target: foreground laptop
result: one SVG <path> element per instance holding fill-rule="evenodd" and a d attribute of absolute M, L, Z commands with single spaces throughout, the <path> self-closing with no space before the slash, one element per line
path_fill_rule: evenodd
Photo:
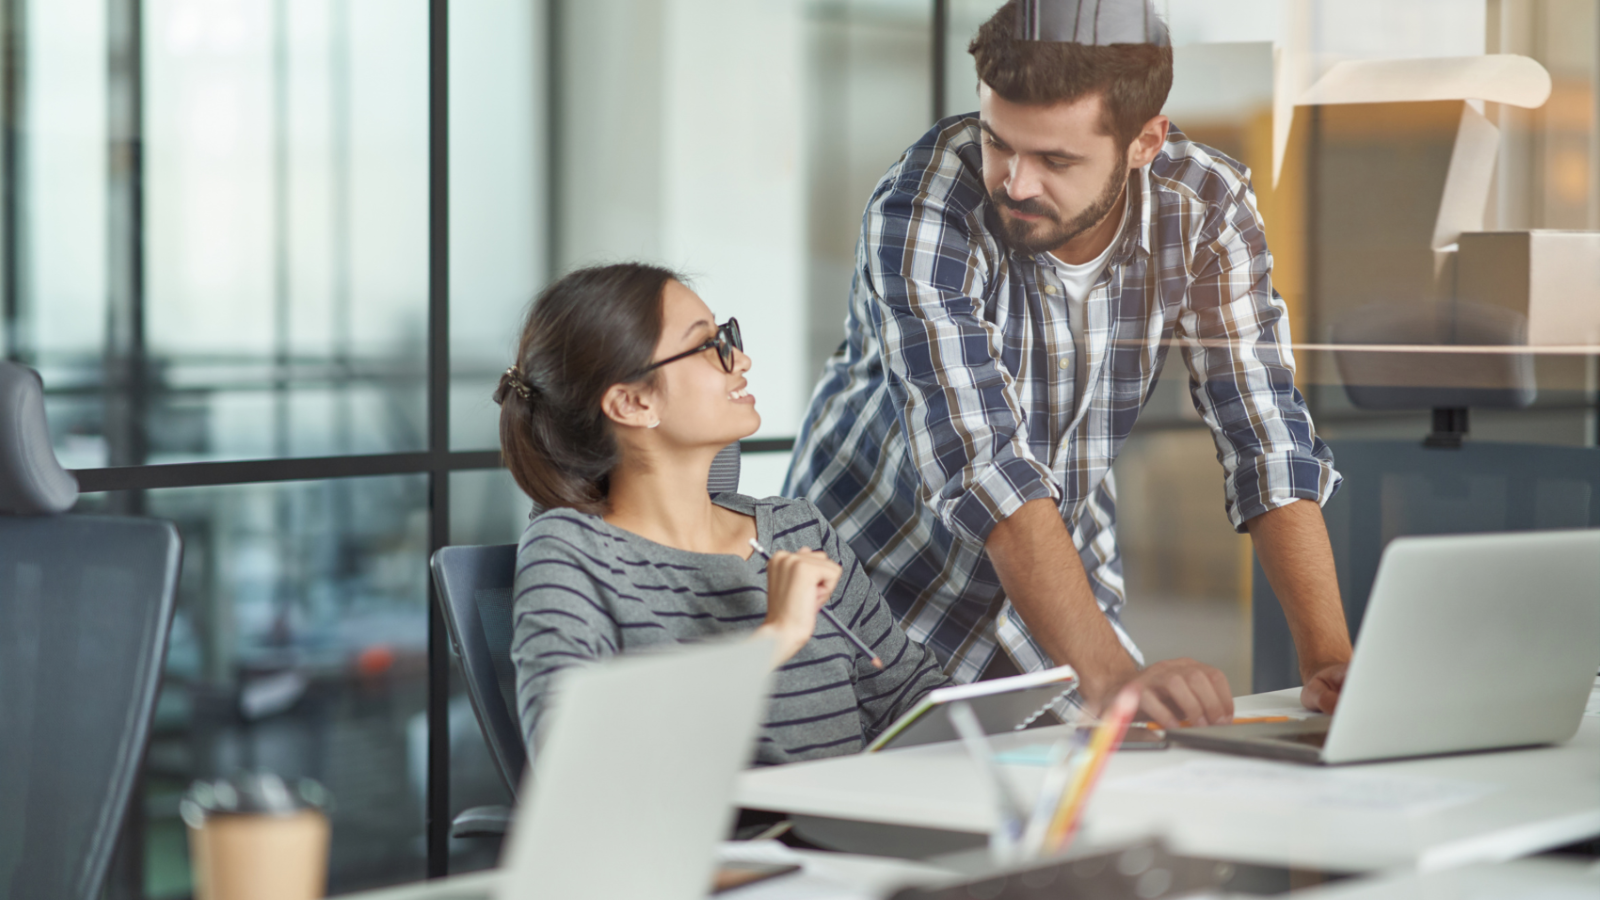
<path fill-rule="evenodd" d="M 730 827 L 737 774 L 748 764 L 765 707 L 773 649 L 768 640 L 749 639 L 625 656 L 570 671 L 560 683 L 543 741 L 524 778 L 518 812 L 504 847 L 496 900 L 526 900 L 530 898 L 687 900 L 706 897 L 712 884 L 716 850 Z"/>
<path fill-rule="evenodd" d="M 1600 529 L 1396 538 L 1384 551 L 1336 713 L 1297 722 L 1211 726 L 1167 732 L 1174 742 L 1193 747 L 1331 764 L 1555 743 L 1570 739 L 1577 729 L 1600 662 Z"/>

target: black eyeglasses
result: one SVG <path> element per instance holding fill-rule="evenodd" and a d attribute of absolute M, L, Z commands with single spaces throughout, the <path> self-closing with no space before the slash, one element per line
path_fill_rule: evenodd
<path fill-rule="evenodd" d="M 739 324 L 735 318 L 730 317 L 727 321 L 718 327 L 714 337 L 691 349 L 663 360 L 652 363 L 631 380 L 636 380 L 653 370 L 679 360 L 693 356 L 713 348 L 717 350 L 719 360 L 725 372 L 732 373 L 734 368 L 734 349 L 743 351 L 742 336 Z"/>

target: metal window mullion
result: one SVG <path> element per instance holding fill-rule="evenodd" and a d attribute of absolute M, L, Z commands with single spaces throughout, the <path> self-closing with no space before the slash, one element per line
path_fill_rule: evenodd
<path fill-rule="evenodd" d="M 107 8 L 107 274 L 107 317 L 103 367 L 104 427 L 110 464 L 117 467 L 140 466 L 148 459 L 148 419 L 151 388 L 145 329 L 143 135 L 142 9 L 139 0 L 111 0 Z M 136 493 L 127 496 L 118 512 L 142 513 L 142 498 Z"/>
<path fill-rule="evenodd" d="M 949 0 L 932 0 L 932 20 L 930 24 L 931 44 L 931 93 L 932 119 L 935 123 L 946 115 L 946 81 L 945 77 L 949 10 Z"/>
<path fill-rule="evenodd" d="M 449 325 L 448 0 L 429 0 L 429 254 L 428 351 L 428 448 L 436 464 L 430 471 L 429 556 L 449 543 L 449 467 L 443 464 L 448 457 L 449 431 Z M 449 661 L 447 635 L 431 577 L 429 581 L 428 682 L 428 753 L 425 824 L 428 878 L 448 875 L 449 805 L 449 738 L 448 727 Z"/>
<path fill-rule="evenodd" d="M 479 451 L 460 451 L 439 455 L 427 452 L 329 456 L 323 457 L 183 463 L 73 470 L 82 493 L 137 491 L 174 488 L 320 480 L 429 473 L 436 470 L 461 471 L 500 468 L 499 451 Z"/>
<path fill-rule="evenodd" d="M 3 345 L 0 349 L 0 357 L 13 361 L 23 360 L 23 344 L 20 329 L 22 314 L 22 242 L 21 229 L 23 188 L 22 181 L 22 120 L 24 105 L 26 0 L 0 0 L 0 105 L 0 327 L 3 331 Z"/>
<path fill-rule="evenodd" d="M 562 97 L 564 60 L 562 34 L 564 27 L 563 0 L 545 0 L 545 29 L 543 51 L 545 55 L 546 75 L 545 81 L 546 101 L 545 117 L 546 181 L 545 237 L 546 241 L 546 278 L 552 280 L 565 269 L 562 236 L 562 182 L 564 162 L 562 125 L 565 105 Z"/>
<path fill-rule="evenodd" d="M 143 134 L 143 0 L 109 0 L 106 5 L 105 64 L 106 190 L 106 329 L 103 361 L 104 433 L 107 441 L 108 461 L 115 466 L 142 466 L 148 457 L 150 370 L 146 344 Z M 142 763 L 130 796 L 102 894 L 109 900 L 144 898 L 146 842 L 146 787 Z M 145 493 L 135 490 L 116 495 L 109 506 L 113 512 L 138 516 L 145 511 Z"/>

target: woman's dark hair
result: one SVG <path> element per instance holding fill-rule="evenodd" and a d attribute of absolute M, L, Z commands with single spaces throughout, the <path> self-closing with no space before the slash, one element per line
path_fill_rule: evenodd
<path fill-rule="evenodd" d="M 638 379 L 648 384 L 656 375 L 637 376 L 651 363 L 663 324 L 662 299 L 667 282 L 683 279 L 667 269 L 637 262 L 578 269 L 547 287 L 532 304 L 522 329 L 515 365 L 502 376 L 493 397 L 500 406 L 501 457 L 520 487 L 542 508 L 567 507 L 598 515 L 605 510 L 610 473 L 618 461 L 618 443 L 600 403 L 608 387 Z"/>
<path fill-rule="evenodd" d="M 1150 44 L 1114 44 L 1098 46 L 1066 42 L 1027 40 L 1017 37 L 1018 3 L 1012 0 L 1000 8 L 980 29 L 969 46 L 980 80 L 1003 98 L 1014 103 L 1045 105 L 1073 101 L 1098 92 L 1103 96 L 1102 130 L 1125 151 L 1146 123 L 1161 112 L 1172 83 L 1173 54 L 1170 46 Z"/>

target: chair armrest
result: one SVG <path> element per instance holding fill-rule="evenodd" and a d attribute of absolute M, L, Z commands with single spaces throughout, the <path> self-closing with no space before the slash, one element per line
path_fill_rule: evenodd
<path fill-rule="evenodd" d="M 501 806 L 480 806 L 464 810 L 453 819 L 451 826 L 451 838 L 458 838 L 491 835 L 503 835 L 507 832 L 514 812 L 510 808 Z"/>

